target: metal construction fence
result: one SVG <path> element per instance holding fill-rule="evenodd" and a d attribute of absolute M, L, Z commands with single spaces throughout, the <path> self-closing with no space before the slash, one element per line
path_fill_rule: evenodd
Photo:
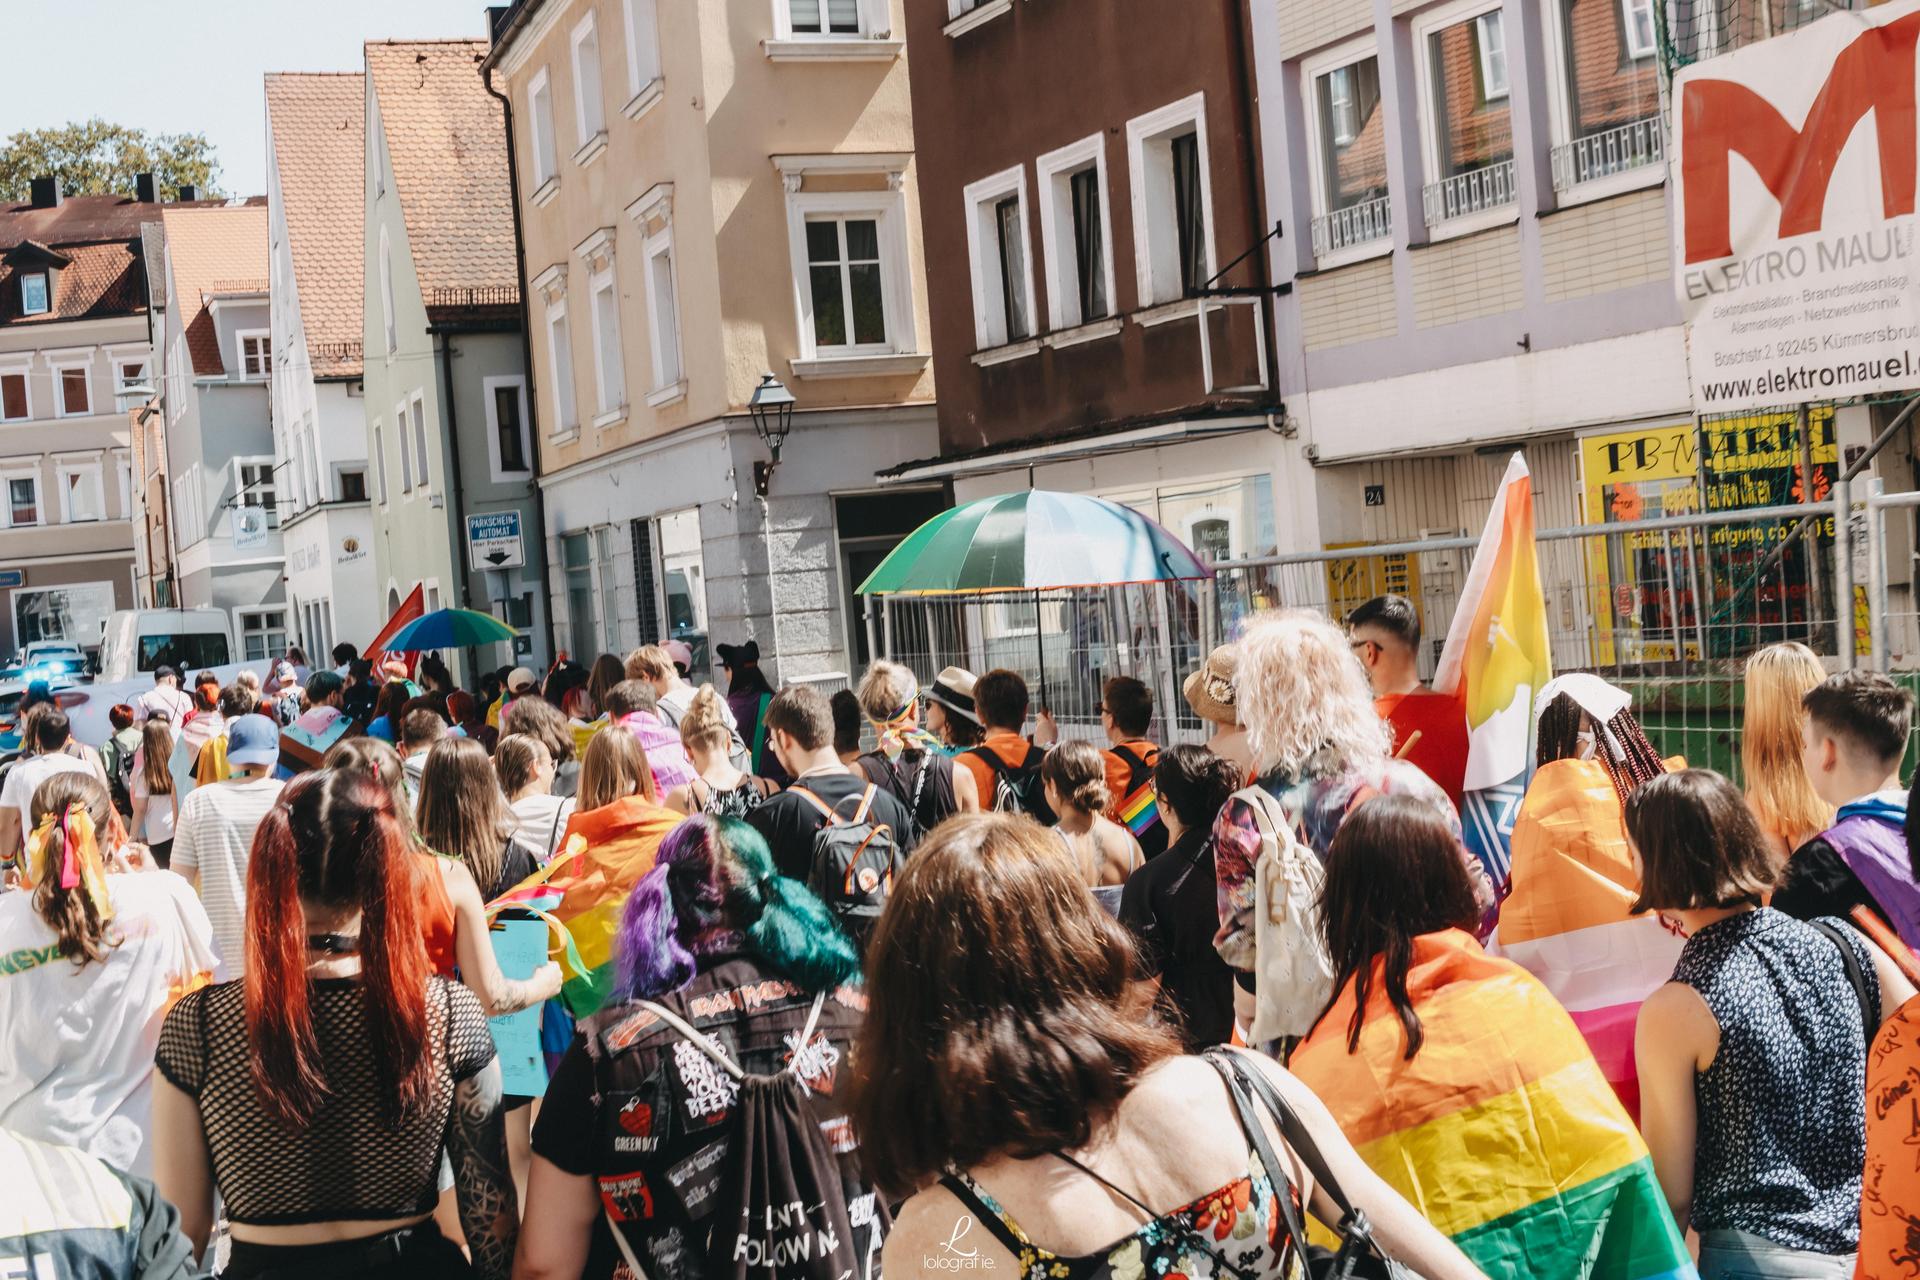
<path fill-rule="evenodd" d="M 1545 530 L 1537 535 L 1555 671 L 1592 671 L 1634 693 L 1636 713 L 1657 748 L 1738 777 L 1744 659 L 1762 646 L 1791 639 L 1808 645 L 1832 671 L 1871 664 L 1910 679 L 1920 668 L 1920 614 L 1904 571 L 1889 582 L 1887 546 L 1911 547 L 1920 493 L 1880 495 L 1876 485 L 1836 483 L 1825 501 Z M 1214 645 L 1230 640 L 1247 617 L 1265 609 L 1310 608 L 1340 620 L 1367 598 L 1392 590 L 1414 599 L 1423 621 L 1422 673 L 1434 669 L 1472 565 L 1478 539 L 1448 538 L 1221 562 L 1213 581 L 953 597 L 884 599 L 869 616 L 877 649 L 912 667 L 924 682 L 948 664 L 979 673 L 1001 666 L 1021 672 L 1071 736 L 1098 737 L 1100 686 L 1112 674 L 1135 675 L 1154 689 L 1162 741 L 1201 740 L 1211 731 L 1188 710 L 1179 688 Z"/>

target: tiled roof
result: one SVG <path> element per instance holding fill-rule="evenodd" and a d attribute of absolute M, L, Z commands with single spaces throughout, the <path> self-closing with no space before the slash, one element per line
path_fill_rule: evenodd
<path fill-rule="evenodd" d="M 361 371 L 365 253 L 364 74 L 271 74 L 266 77 L 267 108 L 297 293 L 313 371 L 316 376 L 358 376 Z"/>
<path fill-rule="evenodd" d="M 12 325 L 139 315 L 146 307 L 146 294 L 138 255 L 130 243 L 63 245 L 60 251 L 71 263 L 55 277 L 51 312 L 30 317 L 22 316 L 20 290 L 15 280 L 21 269 L 11 265 L 0 267 L 0 323 Z M 27 265 L 27 270 L 45 269 L 37 263 Z"/>
<path fill-rule="evenodd" d="M 153 218 L 159 206 L 138 203 L 129 198 L 109 195 L 69 195 L 56 207 L 37 209 L 26 203 L 0 205 L 0 249 L 8 248 L 30 239 L 55 248 L 77 243 L 95 243 L 113 240 L 132 242 L 138 238 L 140 222 Z"/>
<path fill-rule="evenodd" d="M 263 280 L 269 266 L 268 220 L 266 207 L 250 203 L 245 205 L 201 208 L 168 206 L 162 212 L 172 273 L 173 300 L 181 315 L 195 374 L 217 376 L 225 372 L 213 320 L 206 308 L 206 296 L 213 293 L 215 282 Z"/>
<path fill-rule="evenodd" d="M 487 93 L 477 67 L 488 49 L 485 40 L 369 42 L 366 46 L 366 67 L 373 81 L 415 268 L 427 298 L 461 296 L 470 290 L 511 290 L 516 301 L 518 284 L 506 142 L 501 104 Z"/>

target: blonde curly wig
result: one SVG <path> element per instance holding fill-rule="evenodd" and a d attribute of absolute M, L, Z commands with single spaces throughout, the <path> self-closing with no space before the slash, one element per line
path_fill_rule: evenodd
<path fill-rule="evenodd" d="M 1247 624 L 1238 642 L 1239 664 L 1235 678 L 1236 703 L 1260 775 L 1280 770 L 1291 776 L 1336 774 L 1392 753 L 1392 729 L 1376 714 L 1364 670 L 1350 648 L 1348 637 L 1327 618 L 1311 611 L 1298 609 L 1259 614 Z"/>

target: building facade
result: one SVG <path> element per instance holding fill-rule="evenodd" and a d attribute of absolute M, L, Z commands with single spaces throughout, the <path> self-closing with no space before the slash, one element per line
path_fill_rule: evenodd
<path fill-rule="evenodd" d="M 484 41 L 373 42 L 366 45 L 363 280 L 364 412 L 373 514 L 374 574 L 384 620 L 420 585 L 427 609 L 463 607 L 494 613 L 523 634 L 517 644 L 489 646 L 475 655 L 479 667 L 547 662 L 547 579 L 534 476 L 533 441 L 503 112 L 478 74 Z M 468 523 L 476 518 L 496 537 L 497 561 L 474 564 L 468 546 Z M 512 528 L 519 529 L 517 557 L 501 545 Z"/>
<path fill-rule="evenodd" d="M 875 473 L 936 449 L 927 297 L 902 0 L 697 0 L 523 0 L 497 15 L 486 74 L 509 104 L 540 429 L 538 445 L 558 645 L 583 660 L 669 637 L 688 641 L 704 674 L 711 644 L 755 640 L 783 681 L 849 671 L 865 657 L 866 634 L 854 588 L 887 549 L 945 502 L 938 485 L 879 494 Z M 749 400 L 770 371 L 797 401 L 777 467 L 750 420 Z"/>
<path fill-rule="evenodd" d="M 141 223 L 159 215 L 150 177 L 143 180 L 140 201 L 114 196 L 62 196 L 54 179 L 37 179 L 32 200 L 0 209 L 0 481 L 6 504 L 0 515 L 0 653 L 9 656 L 33 641 L 66 641 L 96 650 L 107 613 L 134 605 L 135 518 L 126 388 L 143 384 L 149 374 L 149 351 Z"/>
<path fill-rule="evenodd" d="M 387 618 L 376 573 L 363 380 L 365 75 L 359 74 L 279 74 L 266 76 L 269 271 L 273 357 L 272 419 L 276 466 L 284 480 L 278 509 L 286 552 L 289 624 L 316 663 L 340 641 L 364 649 Z"/>
<path fill-rule="evenodd" d="M 269 406 L 272 353 L 269 320 L 267 210 L 262 200 L 226 205 L 163 208 L 159 219 L 164 285 L 151 291 L 163 302 L 155 308 L 152 330 L 159 369 L 158 421 L 164 434 L 165 502 L 172 543 L 172 588 L 181 607 L 216 607 L 231 614 L 239 652 L 251 662 L 282 654 L 290 640 L 279 502 L 283 484 L 276 462 Z"/>
<path fill-rule="evenodd" d="M 940 451 L 890 473 L 895 480 L 950 481 L 961 500 L 1028 486 L 1098 493 L 1138 506 L 1218 559 L 1271 552 L 1276 544 L 1273 479 L 1282 445 L 1263 295 L 1267 254 L 1244 5 L 1228 0 L 1149 0 L 1128 4 L 1019 4 L 1006 0 L 946 0 L 908 7 L 915 119 L 942 122 L 977 118 L 983 104 L 993 104 L 992 127 L 925 127 L 920 140 L 921 186 L 939 399 Z"/>

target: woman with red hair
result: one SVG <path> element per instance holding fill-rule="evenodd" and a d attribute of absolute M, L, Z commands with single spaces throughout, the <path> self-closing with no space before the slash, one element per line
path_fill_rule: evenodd
<path fill-rule="evenodd" d="M 374 1278 L 506 1277 L 517 1238 L 517 1205 L 506 1158 L 500 1069 L 480 1002 L 462 986 L 431 974 L 422 938 L 412 854 L 389 793 L 364 774 L 328 768 L 293 781 L 259 828 L 247 871 L 247 978 L 189 993 L 166 1018 L 156 1058 L 155 1115 L 156 1183 L 181 1212 L 183 1229 L 201 1252 L 212 1230 L 216 1187 L 231 1225 L 231 1258 L 223 1277 L 335 1274 Z M 443 1146 L 451 1160 L 471 1266 L 431 1222 Z"/>

